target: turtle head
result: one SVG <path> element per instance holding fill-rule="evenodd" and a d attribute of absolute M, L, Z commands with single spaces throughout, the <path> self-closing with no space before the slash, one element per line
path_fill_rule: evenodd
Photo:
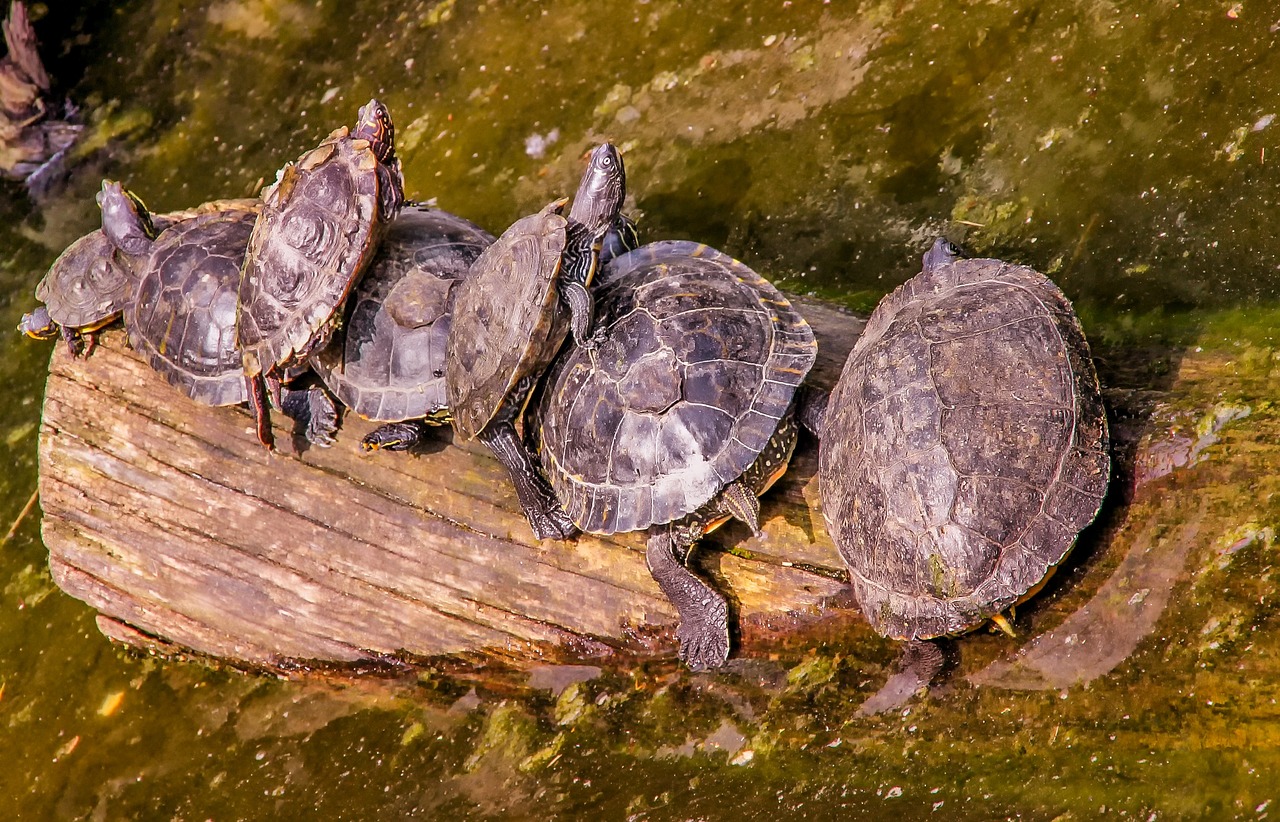
<path fill-rule="evenodd" d="M 938 237 L 923 258 L 923 269 L 927 272 L 939 267 L 952 263 L 967 256 L 964 250 L 958 245 L 943 237 Z"/>
<path fill-rule="evenodd" d="M 587 168 L 573 201 L 568 219 L 583 224 L 592 236 L 599 236 L 615 224 L 626 194 L 625 171 L 621 154 L 611 143 L 605 142 L 593 150 Z"/>
<path fill-rule="evenodd" d="M 359 110 L 357 123 L 353 134 L 354 138 L 367 140 L 380 163 L 387 164 L 391 163 L 395 156 L 394 145 L 394 127 L 388 110 L 378 99 L 372 99 Z"/>
<path fill-rule="evenodd" d="M 145 253 L 157 235 L 150 214 L 140 199 L 117 182 L 104 180 L 96 199 L 101 210 L 103 231 L 114 246 L 127 255 L 136 256 Z"/>
<path fill-rule="evenodd" d="M 18 326 L 19 331 L 34 339 L 49 339 L 58 335 L 59 329 L 52 319 L 46 306 L 40 306 L 31 312 L 24 314 Z"/>

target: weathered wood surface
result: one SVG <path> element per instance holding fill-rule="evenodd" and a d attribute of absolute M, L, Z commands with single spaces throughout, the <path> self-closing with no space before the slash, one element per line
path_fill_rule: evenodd
<path fill-rule="evenodd" d="M 58 345 L 51 361 L 40 440 L 40 494 L 51 572 L 61 588 L 99 610 L 98 626 L 115 640 L 172 651 L 187 649 L 251 667 L 285 671 L 328 663 L 339 667 L 406 663 L 440 655 L 472 654 L 518 662 L 552 657 L 584 659 L 626 651 L 673 653 L 675 612 L 646 572 L 641 535 L 534 542 L 502 467 L 481 448 L 453 446 L 447 428 L 419 455 L 362 454 L 356 444 L 371 425 L 348 415 L 335 447 L 294 450 L 288 430 L 277 428 L 278 453 L 268 454 L 256 443 L 246 409 L 200 407 L 177 393 L 125 346 L 122 332 L 109 332 L 87 360 L 74 360 Z M 751 656 L 755 638 L 802 622 L 821 621 L 828 599 L 844 591 L 842 564 L 821 523 L 817 503 L 815 444 L 803 439 L 790 472 L 763 500 L 763 536 L 754 539 L 740 525 L 725 526 L 696 554 L 734 604 L 742 639 L 734 653 Z M 830 307 L 801 301 L 821 340 L 815 383 L 832 384 L 863 323 Z"/>

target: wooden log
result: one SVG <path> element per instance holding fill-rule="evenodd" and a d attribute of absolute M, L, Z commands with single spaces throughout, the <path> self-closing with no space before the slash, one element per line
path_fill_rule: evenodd
<path fill-rule="evenodd" d="M 454 447 L 447 427 L 417 455 L 362 454 L 356 444 L 372 425 L 348 415 L 334 448 L 305 448 L 278 429 L 279 451 L 270 455 L 256 443 L 246 409 L 202 407 L 181 396 L 132 352 L 119 331 L 107 333 L 89 358 L 76 361 L 57 345 L 51 361 L 40 440 L 40 496 L 52 575 L 62 589 L 99 610 L 99 627 L 115 640 L 169 652 L 185 649 L 248 667 L 283 672 L 315 668 L 401 667 L 446 654 L 521 662 L 600 657 L 620 652 L 673 654 L 676 613 L 646 572 L 642 535 L 536 542 L 523 518 L 504 470 L 482 447 Z M 742 526 L 728 525 L 698 548 L 697 563 L 732 600 L 741 637 L 736 653 L 750 656 L 763 636 L 824 619 L 827 602 L 845 590 L 844 569 L 816 510 L 816 444 L 803 439 L 789 473 L 763 500 L 763 535 L 753 538 Z M 814 383 L 832 385 L 863 322 L 829 306 L 800 300 L 821 341 Z"/>

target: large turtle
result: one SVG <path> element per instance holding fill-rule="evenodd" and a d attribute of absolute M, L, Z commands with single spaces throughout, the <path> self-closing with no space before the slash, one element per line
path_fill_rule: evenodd
<path fill-rule="evenodd" d="M 1099 385 L 1084 334 L 1068 300 L 1050 280 L 1032 269 L 991 259 L 960 259 L 957 248 L 940 239 L 925 257 L 923 270 L 880 302 L 850 354 L 827 407 L 819 455 L 820 488 L 826 525 L 850 570 L 852 585 L 864 615 L 879 634 L 909 642 L 902 669 L 863 709 L 869 713 L 897 706 L 936 675 L 942 664 L 941 650 L 925 640 L 968 632 L 1034 592 L 1073 546 L 1079 531 L 1094 519 L 1106 491 L 1109 473 L 1108 430 Z"/>
<path fill-rule="evenodd" d="M 394 129 L 387 109 L 375 99 L 360 109 L 356 129 L 338 128 L 318 146 L 281 170 L 276 183 L 263 193 L 263 206 L 252 233 L 243 267 L 239 293 L 238 337 L 260 441 L 270 448 L 271 434 L 265 397 L 269 385 L 273 392 L 279 375 L 289 366 L 301 364 L 311 352 L 322 347 L 328 340 L 341 305 L 370 262 L 387 224 L 395 218 L 403 201 L 403 180 L 394 149 Z"/>
<path fill-rule="evenodd" d="M 146 214 L 117 184 L 104 189 L 102 196 L 104 233 L 112 242 L 129 244 L 129 253 L 117 247 L 117 254 L 128 261 L 135 284 L 123 311 L 131 345 L 173 385 L 198 402 L 218 406 L 244 403 L 250 398 L 235 337 L 236 305 L 241 265 L 259 208 L 258 200 L 219 201 L 189 212 L 188 218 L 174 221 L 152 240 L 142 232 L 150 224 Z M 283 391 L 282 408 L 303 427 L 309 441 L 329 445 L 336 425 L 336 408 L 320 388 Z"/>
<path fill-rule="evenodd" d="M 541 462 L 570 519 L 583 531 L 604 534 L 649 528 L 646 557 L 651 574 L 679 612 L 680 657 L 694 670 L 722 666 L 730 652 L 726 598 L 688 570 L 675 553 L 686 550 L 704 533 L 733 515 L 758 532 L 758 496 L 784 472 L 797 436 L 792 397 L 816 358 L 816 343 L 810 326 L 773 285 L 745 265 L 718 251 L 693 242 L 665 241 L 646 245 L 611 262 L 596 285 L 599 346 L 593 351 L 569 346 L 550 368 L 529 424 L 539 443 Z"/>
<path fill-rule="evenodd" d="M 514 427 L 535 384 L 560 347 L 571 328 L 575 344 L 591 346 L 592 298 L 587 289 L 594 277 L 605 233 L 616 226 L 625 192 L 625 173 L 620 153 L 606 142 L 594 150 L 567 218 L 561 214 L 566 200 L 554 201 L 538 213 L 518 220 L 480 256 L 457 289 L 453 322 L 449 333 L 446 366 L 446 389 L 454 430 L 465 440 L 477 439 L 486 445 L 509 471 L 524 513 L 537 538 L 569 537 L 575 530 Z"/>
<path fill-rule="evenodd" d="M 363 418 L 387 423 L 364 437 L 361 447 L 372 449 L 405 450 L 417 443 L 425 431 L 424 424 L 448 424 L 444 374 L 446 350 L 455 287 L 484 249 L 493 243 L 495 237 L 468 220 L 438 209 L 416 206 L 406 209 L 392 222 L 375 258 L 348 301 L 342 333 L 310 358 L 314 368 L 338 399 Z"/>

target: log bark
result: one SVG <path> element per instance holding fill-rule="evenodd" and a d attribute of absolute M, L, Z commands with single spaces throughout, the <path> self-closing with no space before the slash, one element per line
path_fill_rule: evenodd
<path fill-rule="evenodd" d="M 278 451 L 270 455 L 256 443 L 246 409 L 201 407 L 179 394 L 132 352 L 119 331 L 107 333 L 90 357 L 78 361 L 57 345 L 51 360 L 40 439 L 40 498 L 52 576 L 63 590 L 99 610 L 99 628 L 114 640 L 165 652 L 192 651 L 246 667 L 284 673 L 319 667 L 340 670 L 411 666 L 440 656 L 511 663 L 594 658 L 621 653 L 673 655 L 675 613 L 646 571 L 642 535 L 535 542 L 502 467 L 482 448 L 453 446 L 447 427 L 418 454 L 361 454 L 357 443 L 372 426 L 349 414 L 333 448 L 307 448 L 277 428 Z M 828 620 L 828 603 L 845 591 L 843 566 L 822 525 L 817 506 L 816 443 L 805 438 L 786 477 L 762 500 L 763 535 L 752 538 L 742 526 L 728 525 L 699 545 L 695 562 L 732 601 L 740 634 L 735 655 L 761 654 L 766 639 Z M 800 300 L 821 341 L 813 382 L 830 387 L 863 324 L 858 318 L 821 304 Z"/>

